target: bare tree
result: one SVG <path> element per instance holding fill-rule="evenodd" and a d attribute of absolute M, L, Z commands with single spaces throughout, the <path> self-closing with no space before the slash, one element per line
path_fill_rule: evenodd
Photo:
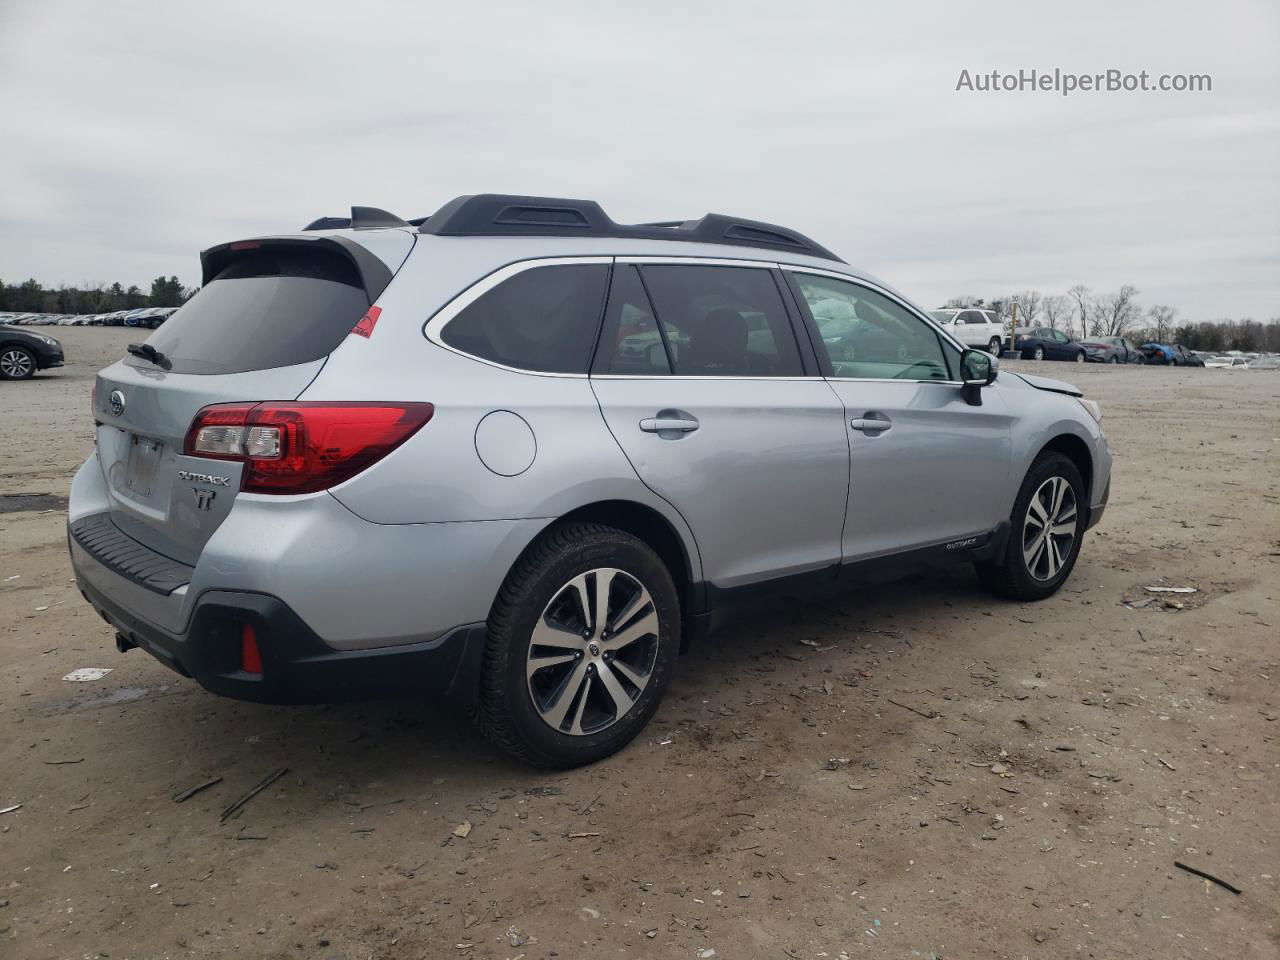
<path fill-rule="evenodd" d="M 1028 327 L 1036 325 L 1036 320 L 1042 309 L 1044 299 L 1042 294 L 1035 290 L 1025 290 L 1015 295 L 1018 302 L 1018 319 L 1019 325 Z"/>
<path fill-rule="evenodd" d="M 1155 342 L 1167 343 L 1175 327 L 1175 318 L 1178 312 L 1177 308 L 1170 307 L 1166 305 L 1154 305 L 1148 309 L 1146 316 L 1153 330 Z"/>
<path fill-rule="evenodd" d="M 1071 303 L 1070 298 L 1062 295 L 1050 295 L 1044 297 L 1042 309 L 1046 325 L 1052 329 L 1064 328 L 1069 330 Z"/>
<path fill-rule="evenodd" d="M 1085 337 L 1089 332 L 1088 328 L 1089 316 L 1092 310 L 1093 300 L 1092 290 L 1083 284 L 1077 284 L 1067 291 L 1068 296 L 1074 301 L 1078 312 L 1079 322 L 1079 337 Z M 1066 323 L 1066 329 L 1069 334 L 1073 332 L 1070 323 Z"/>
<path fill-rule="evenodd" d="M 1090 335 L 1117 337 L 1122 335 L 1141 318 L 1141 310 L 1135 299 L 1139 291 L 1135 286 L 1125 284 L 1117 291 L 1097 297 L 1093 302 L 1092 320 L 1089 331 Z"/>
<path fill-rule="evenodd" d="M 943 309 L 961 309 L 975 307 L 981 307 L 983 304 L 983 299 L 969 295 L 954 297 L 950 299 L 944 304 Z"/>

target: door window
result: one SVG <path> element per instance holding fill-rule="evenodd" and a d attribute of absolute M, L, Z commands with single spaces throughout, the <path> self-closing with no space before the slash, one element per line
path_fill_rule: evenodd
<path fill-rule="evenodd" d="M 607 264 L 566 264 L 530 268 L 514 275 L 479 297 L 445 325 L 440 335 L 445 345 L 479 358 L 522 370 L 556 373 L 585 373 L 596 337 L 609 269 Z"/>
<path fill-rule="evenodd" d="M 950 376 L 947 358 L 937 333 L 923 320 L 892 300 L 863 286 L 831 277 L 795 272 L 793 278 L 819 332 L 819 349 L 825 349 L 835 377 L 865 379 L 947 380 Z"/>
<path fill-rule="evenodd" d="M 804 374 L 791 323 L 771 272 L 762 268 L 661 264 L 641 266 L 640 275 L 652 302 L 674 374 L 686 376 L 746 377 L 792 377 Z"/>

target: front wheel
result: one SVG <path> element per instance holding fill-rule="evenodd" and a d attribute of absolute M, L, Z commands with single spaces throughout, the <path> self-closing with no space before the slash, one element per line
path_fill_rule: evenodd
<path fill-rule="evenodd" d="M 0 379 L 11 380 L 20 380 L 27 379 L 33 376 L 37 366 L 34 354 L 25 348 L 18 346 L 8 346 L 0 349 Z"/>
<path fill-rule="evenodd" d="M 1043 360 L 1045 356 L 1045 352 L 1043 347 L 1038 346 L 1034 350 L 1033 355 L 1033 359 L 1037 361 Z"/>
<path fill-rule="evenodd" d="M 1045 453 L 1037 459 L 1025 477 L 1010 517 L 1011 528 L 1003 557 L 977 565 L 979 576 L 985 586 L 999 595 L 1021 601 L 1040 600 L 1055 594 L 1071 573 L 1079 553 L 1087 517 L 1087 506 L 1084 483 L 1079 471 L 1070 459 L 1059 453 Z"/>
<path fill-rule="evenodd" d="M 987 345 L 988 352 L 997 357 L 1001 351 L 1001 340 L 997 337 L 992 337 Z"/>
<path fill-rule="evenodd" d="M 1113 364 L 1118 364 L 1119 361 L 1117 356 L 1113 355 L 1108 358 L 1108 363 Z"/>
<path fill-rule="evenodd" d="M 1082 352 L 1076 354 L 1074 358 L 1074 362 L 1079 363 L 1085 363 L 1085 354 Z"/>
<path fill-rule="evenodd" d="M 594 762 L 622 749 L 649 722 L 670 682 L 680 644 L 680 601 L 670 573 L 649 545 L 627 533 L 603 525 L 581 523 L 555 528 L 529 548 L 508 575 L 490 611 L 478 717 L 484 733 L 500 746 L 537 767 L 568 768 Z"/>

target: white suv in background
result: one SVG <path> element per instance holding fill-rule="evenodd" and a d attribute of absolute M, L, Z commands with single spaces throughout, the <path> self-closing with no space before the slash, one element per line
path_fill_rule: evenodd
<path fill-rule="evenodd" d="M 1004 338 L 1004 326 L 993 311 L 973 308 L 947 308 L 931 311 L 931 316 L 960 342 L 969 347 L 984 349 L 994 355 L 999 355 Z"/>

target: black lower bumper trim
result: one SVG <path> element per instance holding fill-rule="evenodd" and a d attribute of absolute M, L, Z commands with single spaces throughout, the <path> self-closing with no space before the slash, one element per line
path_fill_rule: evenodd
<path fill-rule="evenodd" d="M 432 640 L 372 649 L 338 650 L 323 642 L 282 600 L 263 594 L 211 590 L 200 597 L 185 634 L 172 634 L 131 615 L 90 584 L 82 581 L 81 588 L 89 602 L 120 632 L 119 647 L 138 646 L 180 674 L 191 677 L 209 692 L 241 700 L 274 704 L 328 703 L 403 697 L 435 699 L 451 696 L 470 703 L 478 691 L 478 678 L 486 631 L 484 623 L 462 625 Z M 241 637 L 245 625 L 252 626 L 262 658 L 262 674 L 245 673 L 241 668 Z"/>

